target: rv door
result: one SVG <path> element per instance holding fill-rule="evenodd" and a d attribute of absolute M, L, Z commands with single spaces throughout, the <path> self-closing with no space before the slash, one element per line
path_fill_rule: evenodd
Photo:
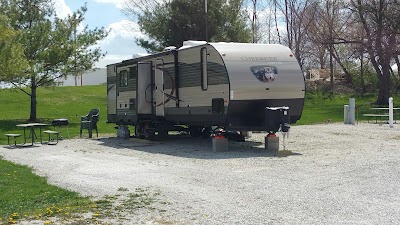
<path fill-rule="evenodd" d="M 152 66 L 151 62 L 139 62 L 141 63 L 138 63 L 137 92 L 137 114 L 152 114 L 152 93 L 151 82 Z"/>
<path fill-rule="evenodd" d="M 157 59 L 155 62 L 154 81 L 155 83 L 153 97 L 153 102 L 155 110 L 156 116 L 164 116 L 164 97 L 165 99 L 164 90 L 164 76 L 163 72 L 164 70 L 164 63 L 163 59 Z"/>

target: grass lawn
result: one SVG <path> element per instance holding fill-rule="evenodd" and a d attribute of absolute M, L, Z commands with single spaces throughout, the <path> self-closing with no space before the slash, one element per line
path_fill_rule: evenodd
<path fill-rule="evenodd" d="M 298 125 L 317 124 L 331 122 L 344 122 L 344 105 L 349 105 L 349 98 L 355 98 L 356 108 L 356 120 L 367 120 L 362 115 L 366 113 L 371 113 L 370 107 L 377 107 L 373 103 L 376 99 L 376 95 L 364 95 L 363 97 L 359 96 L 341 95 L 336 95 L 330 98 L 329 95 L 319 95 L 307 93 L 305 100 L 305 103 L 302 116 L 300 120 L 295 124 Z M 399 99 L 400 101 L 400 96 L 393 96 L 394 100 Z M 400 104 L 395 102 L 394 103 L 395 107 Z"/>
<path fill-rule="evenodd" d="M 94 204 L 87 198 L 81 197 L 76 193 L 65 190 L 48 184 L 45 178 L 34 175 L 30 168 L 24 166 L 16 165 L 7 161 L 0 159 L 0 224 L 11 224 L 23 218 L 39 219 L 45 221 L 46 217 L 50 217 L 56 215 L 61 215 L 66 218 L 76 212 L 81 212 L 90 210 Z M 79 136 L 80 116 L 85 115 L 93 108 L 100 108 L 100 120 L 97 125 L 100 133 L 116 133 L 113 124 L 106 124 L 106 85 L 100 85 L 98 86 L 39 88 L 37 96 L 37 116 L 40 122 L 49 123 L 54 119 L 61 118 L 66 118 L 70 121 L 68 126 L 71 137 Z M 15 127 L 17 123 L 26 123 L 30 114 L 30 100 L 29 96 L 19 90 L 0 90 L 0 145 L 7 145 L 7 139 L 4 133 L 21 133 L 23 129 Z"/>
<path fill-rule="evenodd" d="M 34 175 L 31 169 L 25 166 L 16 165 L 10 162 L 0 159 L 0 224 L 12 224 L 22 218 L 28 218 L 44 220 L 48 217 L 62 214 L 64 216 L 72 215 L 75 212 L 88 211 L 86 210 L 94 205 L 88 198 L 81 197 L 76 193 L 65 190 L 48 184 L 45 178 Z"/>
<path fill-rule="evenodd" d="M 91 108 L 100 108 L 100 120 L 98 123 L 98 130 L 102 133 L 116 133 L 114 126 L 116 125 L 106 123 L 107 114 L 106 102 L 107 98 L 105 85 L 100 85 L 96 86 L 77 86 L 67 87 L 45 88 L 39 88 L 37 95 L 37 117 L 40 122 L 49 123 L 54 119 L 61 118 L 67 118 L 69 121 L 68 129 L 72 138 L 79 136 L 80 121 L 80 117 L 87 114 Z M 7 137 L 3 134 L 8 133 L 23 133 L 22 128 L 15 127 L 17 123 L 26 123 L 30 116 L 30 97 L 19 90 L 0 90 L 0 145 L 7 144 Z M 84 133 L 87 135 L 87 131 Z"/>

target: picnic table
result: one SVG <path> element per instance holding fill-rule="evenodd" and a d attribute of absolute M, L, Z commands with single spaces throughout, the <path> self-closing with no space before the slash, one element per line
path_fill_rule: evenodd
<path fill-rule="evenodd" d="M 33 146 L 35 142 L 35 136 L 37 139 L 37 136 L 35 132 L 35 128 L 39 128 L 39 133 L 40 143 L 42 143 L 42 134 L 41 136 L 42 131 L 42 127 L 48 126 L 50 124 L 38 123 L 28 123 L 24 124 L 17 124 L 16 126 L 24 129 L 24 145 L 26 144 L 26 140 L 30 138 L 31 142 L 30 146 Z M 30 137 L 28 136 L 27 138 L 26 129 L 29 129 L 28 134 L 30 134 Z"/>

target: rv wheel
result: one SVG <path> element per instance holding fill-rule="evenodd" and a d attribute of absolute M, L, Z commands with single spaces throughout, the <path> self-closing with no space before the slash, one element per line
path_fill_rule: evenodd
<path fill-rule="evenodd" d="M 135 135 L 136 137 L 141 139 L 145 138 L 143 126 L 140 124 L 136 124 L 135 129 Z"/>
<path fill-rule="evenodd" d="M 211 132 L 211 128 L 210 127 L 206 127 L 202 129 L 202 133 L 201 134 L 203 138 L 210 138 Z"/>
<path fill-rule="evenodd" d="M 144 123 L 143 131 L 145 138 L 151 140 L 155 137 L 155 131 L 152 129 L 151 129 L 149 124 L 147 122 L 145 125 Z"/>

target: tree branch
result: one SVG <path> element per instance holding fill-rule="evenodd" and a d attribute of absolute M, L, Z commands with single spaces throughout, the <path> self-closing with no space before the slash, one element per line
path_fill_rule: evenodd
<path fill-rule="evenodd" d="M 59 75 L 55 77 L 45 81 L 46 82 L 41 83 L 36 86 L 39 86 L 37 87 L 42 86 L 50 82 L 54 81 L 59 78 L 65 75 L 60 74 L 62 75 Z"/>
<path fill-rule="evenodd" d="M 47 70 L 45 75 L 41 77 L 39 81 L 37 81 L 36 86 L 39 87 L 42 85 L 41 81 L 48 77 L 48 72 Z"/>
<path fill-rule="evenodd" d="M 27 92 L 23 89 L 21 88 L 15 83 L 11 81 L 11 85 L 12 84 L 21 91 L 28 95 L 29 96 L 31 96 L 31 94 Z"/>

